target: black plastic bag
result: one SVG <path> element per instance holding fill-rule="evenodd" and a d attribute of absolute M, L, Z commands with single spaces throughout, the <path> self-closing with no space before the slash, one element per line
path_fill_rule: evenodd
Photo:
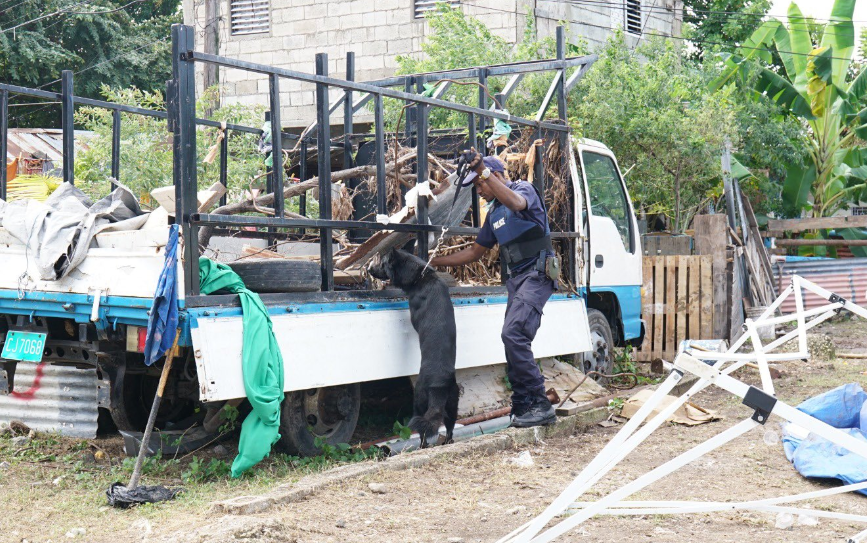
<path fill-rule="evenodd" d="M 126 486 L 121 483 L 117 482 L 112 484 L 106 492 L 109 504 L 114 507 L 125 508 L 136 505 L 146 503 L 153 503 L 171 500 L 185 490 L 182 488 L 171 489 L 161 486 L 139 486 L 132 490 L 128 490 Z"/>

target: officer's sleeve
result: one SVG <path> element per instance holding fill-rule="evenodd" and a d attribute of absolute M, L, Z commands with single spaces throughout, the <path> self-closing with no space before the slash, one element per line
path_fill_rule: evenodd
<path fill-rule="evenodd" d="M 511 190 L 515 193 L 523 197 L 527 203 L 527 207 L 526 210 L 532 210 L 535 208 L 541 208 L 541 204 L 537 192 L 529 182 L 518 182 L 513 184 Z"/>
<path fill-rule="evenodd" d="M 488 213 L 475 241 L 480 245 L 488 249 L 493 248 L 496 243 L 496 239 L 493 232 L 490 222 L 490 215 Z"/>

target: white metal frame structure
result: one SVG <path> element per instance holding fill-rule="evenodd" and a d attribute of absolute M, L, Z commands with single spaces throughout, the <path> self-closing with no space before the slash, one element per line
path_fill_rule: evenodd
<path fill-rule="evenodd" d="M 845 309 L 867 320 L 867 310 L 799 276 L 793 276 L 791 283 L 757 320 L 745 320 L 743 335 L 724 353 L 686 351 L 678 356 L 667 379 L 659 385 L 653 395 L 542 514 L 501 539 L 497 543 L 539 543 L 553 541 L 596 515 L 632 515 L 702 513 L 721 511 L 744 510 L 778 513 L 807 514 L 816 517 L 867 523 L 867 516 L 794 507 L 793 503 L 867 488 L 867 482 L 852 484 L 805 493 L 751 501 L 731 502 L 671 501 L 624 501 L 637 492 L 695 460 L 753 429 L 766 423 L 771 413 L 867 459 L 867 444 L 775 398 L 768 362 L 805 359 L 809 358 L 806 331 Z M 636 448 L 691 397 L 713 384 L 742 399 L 744 404 L 755 411 L 753 415 L 594 502 L 576 501 Z M 688 391 L 639 428 L 682 378 L 686 371 L 700 378 Z M 764 325 L 797 321 L 796 329 L 764 346 L 756 330 Z M 732 373 L 751 362 L 758 365 L 762 388 L 754 387 L 732 377 Z M 803 289 L 829 300 L 827 305 L 804 311 Z M 779 317 L 772 316 L 788 296 L 795 296 L 796 313 Z M 771 352 L 797 336 L 799 349 L 793 353 L 777 353 Z M 850 542 L 867 541 L 867 529 L 851 538 Z M 748 341 L 754 346 L 751 353 L 736 352 Z M 548 523 L 560 515 L 567 517 L 547 528 Z M 701 360 L 714 361 L 712 366 Z"/>

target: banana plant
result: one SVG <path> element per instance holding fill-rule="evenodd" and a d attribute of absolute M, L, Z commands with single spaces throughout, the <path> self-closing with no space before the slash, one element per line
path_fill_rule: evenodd
<path fill-rule="evenodd" d="M 809 209 L 815 217 L 829 216 L 853 201 L 867 200 L 867 150 L 861 144 L 867 137 L 867 108 L 863 108 L 867 85 L 867 74 L 863 71 L 851 77 L 852 56 L 855 46 L 855 32 L 852 19 L 856 0 L 835 0 L 829 22 L 825 25 L 820 44 L 813 44 L 806 19 L 794 1 L 788 9 L 788 27 L 778 20 L 767 20 L 732 54 L 723 54 L 724 64 L 721 74 L 711 82 L 711 90 L 717 90 L 732 83 L 750 88 L 758 95 L 766 95 L 790 114 L 804 120 L 811 156 L 804 166 L 793 166 L 788 169 L 782 192 L 783 201 L 793 214 Z M 775 50 L 783 64 L 783 70 L 775 70 L 771 65 Z"/>

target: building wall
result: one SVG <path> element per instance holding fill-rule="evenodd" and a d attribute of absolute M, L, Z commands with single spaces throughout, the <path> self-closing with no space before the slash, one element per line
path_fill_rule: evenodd
<path fill-rule="evenodd" d="M 271 0 L 271 24 L 269 33 L 234 36 L 230 33 L 229 0 L 219 0 L 219 27 L 220 55 L 314 74 L 315 53 L 328 53 L 328 74 L 344 78 L 347 51 L 354 51 L 356 58 L 356 80 L 365 81 L 394 75 L 398 55 L 421 56 L 421 42 L 430 30 L 424 19 L 414 18 L 414 0 Z M 604 3 L 596 5 L 592 2 L 578 4 L 552 0 L 462 0 L 461 9 L 467 14 L 484 21 L 494 33 L 510 42 L 516 42 L 524 32 L 528 8 L 535 12 L 540 37 L 553 34 L 559 20 L 568 21 L 571 38 L 581 37 L 593 45 L 602 44 L 610 28 L 623 27 L 623 8 Z M 304 126 L 315 120 L 314 85 L 281 79 L 281 120 L 286 127 Z M 220 80 L 225 89 L 224 100 L 228 103 L 268 104 L 268 81 L 265 76 L 243 71 L 221 68 Z M 680 0 L 656 0 L 658 5 L 644 12 L 646 32 L 654 31 L 668 35 L 680 34 Z M 197 50 L 202 50 L 205 21 L 205 0 L 184 0 L 185 21 L 197 28 Z M 331 99 L 335 100 L 341 91 L 331 89 Z M 335 112 L 332 122 L 339 122 L 340 112 Z"/>

